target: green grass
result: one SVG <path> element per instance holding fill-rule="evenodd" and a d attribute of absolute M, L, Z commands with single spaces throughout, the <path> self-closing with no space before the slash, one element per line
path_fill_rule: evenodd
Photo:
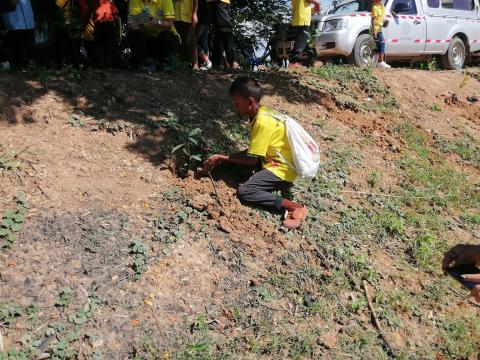
<path fill-rule="evenodd" d="M 312 69 L 312 71 L 321 81 L 315 84 L 319 89 L 326 90 L 333 95 L 338 106 L 345 108 L 350 108 L 357 111 L 367 111 L 390 112 L 398 108 L 398 104 L 396 100 L 390 92 L 387 86 L 378 79 L 370 68 L 359 68 L 351 66 L 335 65 L 329 63 L 324 66 Z"/>

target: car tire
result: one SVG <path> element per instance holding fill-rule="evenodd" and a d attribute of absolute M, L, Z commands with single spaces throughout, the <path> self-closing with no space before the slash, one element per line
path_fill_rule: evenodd
<path fill-rule="evenodd" d="M 441 59 L 443 67 L 448 70 L 456 70 L 458 66 L 463 67 L 465 62 L 466 56 L 466 52 L 465 45 L 462 39 L 456 37 L 452 39 L 452 40 L 446 53 L 440 57 Z"/>
<path fill-rule="evenodd" d="M 378 59 L 373 53 L 376 48 L 375 42 L 371 35 L 367 34 L 360 34 L 357 38 L 354 44 L 352 52 L 348 58 L 349 63 L 358 67 L 375 67 L 377 63 Z"/>

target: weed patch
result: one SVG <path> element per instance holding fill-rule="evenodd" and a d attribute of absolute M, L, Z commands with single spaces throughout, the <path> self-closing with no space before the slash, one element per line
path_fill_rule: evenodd
<path fill-rule="evenodd" d="M 341 66 L 330 64 L 311 70 L 323 81 L 315 84 L 320 89 L 327 91 L 333 95 L 337 104 L 341 108 L 350 108 L 356 111 L 367 111 L 390 112 L 398 107 L 397 101 L 390 92 L 387 86 L 380 82 L 375 76 L 371 68 L 359 68 L 351 66 Z M 347 96 L 343 94 L 352 94 Z"/>
<path fill-rule="evenodd" d="M 18 192 L 15 197 L 16 203 L 17 206 L 15 210 L 9 210 L 4 213 L 0 225 L 0 238 L 3 242 L 3 248 L 10 248 L 16 240 L 21 230 L 22 230 L 25 217 L 28 207 L 27 200 L 23 192 Z"/>

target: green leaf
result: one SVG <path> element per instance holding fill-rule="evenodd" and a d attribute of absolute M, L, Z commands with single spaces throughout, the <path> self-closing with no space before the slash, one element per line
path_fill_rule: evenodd
<path fill-rule="evenodd" d="M 189 140 L 192 144 L 197 145 L 198 143 L 198 141 L 194 138 L 189 138 Z"/>
<path fill-rule="evenodd" d="M 9 218 L 5 218 L 5 220 L 4 218 L 1 224 L 3 227 L 10 228 L 14 223 L 14 221 L 13 220 Z"/>
<path fill-rule="evenodd" d="M 184 144 L 180 144 L 176 146 L 172 149 L 171 153 L 173 153 L 177 151 L 181 148 L 184 147 Z"/>
<path fill-rule="evenodd" d="M 0 228 L 0 237 L 3 237 L 9 235 L 11 232 L 11 230 L 3 228 Z"/>
<path fill-rule="evenodd" d="M 11 230 L 14 232 L 18 232 L 22 230 L 23 224 L 21 223 L 17 223 L 11 226 Z"/>
<path fill-rule="evenodd" d="M 195 128 L 191 130 L 188 135 L 190 137 L 192 137 L 200 133 L 201 131 L 201 129 L 199 128 Z"/>
<path fill-rule="evenodd" d="M 192 155 L 191 158 L 200 162 L 202 161 L 202 158 L 198 155 Z"/>
<path fill-rule="evenodd" d="M 3 218 L 6 219 L 4 218 L 10 219 L 14 218 L 16 214 L 16 212 L 12 210 L 8 210 L 4 213 Z"/>

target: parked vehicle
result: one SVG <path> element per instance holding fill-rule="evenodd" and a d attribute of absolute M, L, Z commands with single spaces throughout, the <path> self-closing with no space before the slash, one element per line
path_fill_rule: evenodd
<path fill-rule="evenodd" d="M 384 29 L 384 35 L 386 39 L 386 54 L 388 61 L 402 60 L 419 61 L 435 56 L 439 56 L 443 65 L 446 69 L 456 69 L 463 66 L 471 60 L 473 56 L 480 55 L 480 19 L 479 0 L 387 0 L 385 4 L 386 18 L 389 22 L 388 27 Z M 371 20 L 368 7 L 369 1 L 359 0 L 340 4 L 327 15 L 315 19 L 312 24 L 316 32 L 313 38 L 313 43 L 318 57 L 345 56 L 351 64 L 358 66 L 375 65 L 375 59 L 372 55 L 375 45 L 373 40 L 369 33 Z M 288 54 L 292 46 L 287 40 L 285 44 L 277 40 L 277 52 L 279 56 Z"/>

